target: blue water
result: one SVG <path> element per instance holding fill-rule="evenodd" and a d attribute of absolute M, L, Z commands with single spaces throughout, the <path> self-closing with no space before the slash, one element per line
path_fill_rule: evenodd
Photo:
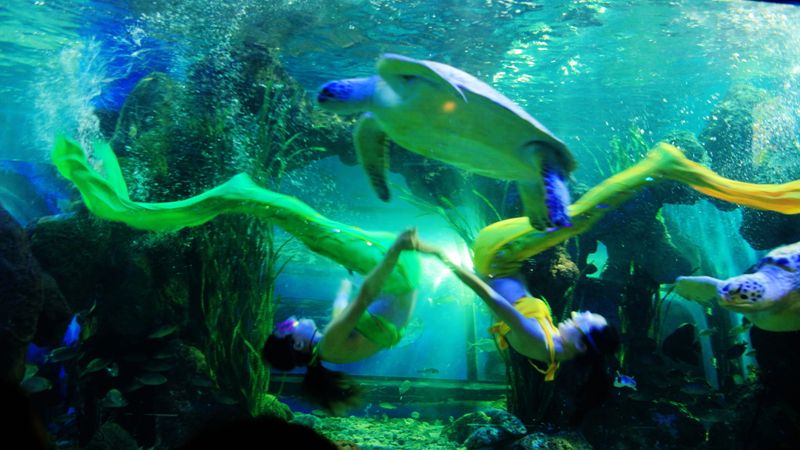
<path fill-rule="evenodd" d="M 276 50 L 285 69 L 311 96 L 326 80 L 372 75 L 379 54 L 390 52 L 447 63 L 474 74 L 523 107 L 568 145 L 580 163 L 573 180 L 589 187 L 610 174 L 603 170 L 611 139 L 639 129 L 646 144 L 652 144 L 676 129 L 698 134 L 712 121 L 711 110 L 735 85 L 746 84 L 761 88 L 787 106 L 787 116 L 774 119 L 800 125 L 800 7 L 754 1 L 638 0 L 619 1 L 425 0 L 212 1 L 208 0 L 170 1 L 6 0 L 0 7 L 0 171 L 13 172 L 15 177 L 0 177 L 0 202 L 25 226 L 42 216 L 62 213 L 71 191 L 46 167 L 55 134 L 64 133 L 86 145 L 103 135 L 96 111 L 119 112 L 136 83 L 152 72 L 164 72 L 179 84 L 186 81 L 194 64 L 212 56 L 231 63 L 238 30 L 255 28 L 260 42 Z M 418 333 L 408 344 L 363 362 L 339 367 L 353 374 L 445 380 L 467 380 L 467 346 L 488 338 L 489 313 L 441 265 L 427 264 L 423 278 L 430 280 L 420 293 Z M 446 222 L 398 196 L 390 203 L 381 203 L 370 190 L 362 170 L 329 157 L 285 177 L 279 190 L 306 200 L 323 213 L 366 228 L 397 232 L 416 224 L 431 239 L 467 260 L 467 248 Z M 668 230 L 696 239 L 703 257 L 713 260 L 711 275 L 722 278 L 740 273 L 761 255 L 738 235 L 741 211 L 721 212 L 703 202 L 690 206 L 669 206 L 663 211 Z M 287 265 L 276 288 L 283 299 L 276 316 L 287 315 L 298 300 L 323 323 L 340 280 L 351 275 L 334 264 L 291 244 L 299 256 Z M 477 381 L 505 381 L 502 362 L 493 352 L 480 353 Z M 396 193 L 407 187 L 402 177 L 393 173 L 389 178 Z M 472 314 L 476 319 L 474 336 L 465 325 Z M 785 150 L 795 159 L 798 147 Z M 595 264 L 601 265 L 605 256 L 594 256 Z"/>

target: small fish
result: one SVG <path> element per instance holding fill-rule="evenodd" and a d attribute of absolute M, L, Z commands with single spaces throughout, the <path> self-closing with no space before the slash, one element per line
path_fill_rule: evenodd
<path fill-rule="evenodd" d="M 21 383 L 21 387 L 26 391 L 30 393 L 36 393 L 48 390 L 52 387 L 52 383 L 47 379 L 40 376 L 35 376 L 25 380 Z"/>
<path fill-rule="evenodd" d="M 52 350 L 49 354 L 47 358 L 48 362 L 56 363 L 63 362 L 74 358 L 78 356 L 79 352 L 77 347 L 60 347 Z"/>
<path fill-rule="evenodd" d="M 23 380 L 26 380 L 35 376 L 37 372 L 38 373 L 39 368 L 37 365 L 31 364 L 25 364 L 25 371 L 24 375 Z"/>
<path fill-rule="evenodd" d="M 166 383 L 167 378 L 160 374 L 149 372 L 137 377 L 138 381 L 145 385 L 151 386 L 155 386 L 160 385 Z"/>
<path fill-rule="evenodd" d="M 149 371 L 156 372 L 161 372 L 170 370 L 175 367 L 174 363 L 161 360 L 151 360 L 144 364 L 144 368 Z"/>
<path fill-rule="evenodd" d="M 399 393 L 401 397 L 403 395 L 411 389 L 412 385 L 412 384 L 409 380 L 405 380 L 400 384 L 399 389 Z"/>
<path fill-rule="evenodd" d="M 213 381 L 206 377 L 199 375 L 194 375 L 189 378 L 190 384 L 197 387 L 209 387 L 213 386 Z"/>
<path fill-rule="evenodd" d="M 167 326 L 163 326 L 152 332 L 148 337 L 150 339 L 156 339 L 165 337 L 175 332 L 179 328 L 175 325 L 171 325 Z"/>
<path fill-rule="evenodd" d="M 387 402 L 380 402 L 378 406 L 384 409 L 391 410 L 397 409 L 397 406 L 391 403 Z"/>
<path fill-rule="evenodd" d="M 617 370 L 617 374 L 614 380 L 614 387 L 621 388 L 625 387 L 630 389 L 637 390 L 637 383 L 633 377 L 622 374 L 620 374 Z"/>
<path fill-rule="evenodd" d="M 119 390 L 115 389 L 111 389 L 101 401 L 102 405 L 107 408 L 120 408 L 128 405 L 127 401 Z"/>
<path fill-rule="evenodd" d="M 134 380 L 127 384 L 123 389 L 124 392 L 128 393 L 136 391 L 144 387 L 144 384 L 135 379 Z"/>
<path fill-rule="evenodd" d="M 701 330 L 698 333 L 699 336 L 710 336 L 716 333 L 717 332 L 717 328 L 715 327 L 711 327 L 713 328 L 709 328 Z"/>
<path fill-rule="evenodd" d="M 640 392 L 636 392 L 632 393 L 627 397 L 636 401 L 649 401 L 653 399 L 653 396 L 651 395 Z"/>
<path fill-rule="evenodd" d="M 109 365 L 106 369 L 106 370 L 111 377 L 117 377 L 119 373 L 119 365 L 115 362 Z"/>
<path fill-rule="evenodd" d="M 239 403 L 234 399 L 220 392 L 213 392 L 212 396 L 214 400 L 221 404 L 228 405 L 235 405 Z"/>
<path fill-rule="evenodd" d="M 413 411 L 412 413 L 411 411 L 410 417 L 417 420 L 420 418 L 420 413 L 417 411 Z"/>
<path fill-rule="evenodd" d="M 710 393 L 712 389 L 705 381 L 694 382 L 688 383 L 681 387 L 680 391 L 686 394 L 696 396 L 706 395 Z"/>
<path fill-rule="evenodd" d="M 431 367 L 430 368 L 426 368 L 418 370 L 417 369 L 417 373 L 424 374 L 437 374 L 440 372 L 439 369 Z"/>
<path fill-rule="evenodd" d="M 154 359 L 159 359 L 161 360 L 166 359 L 170 359 L 173 357 L 173 353 L 165 350 L 154 354 L 152 357 Z"/>
<path fill-rule="evenodd" d="M 110 361 L 102 358 L 94 358 L 88 365 L 81 373 L 80 376 L 82 377 L 90 373 L 93 373 L 104 369 L 110 365 Z"/>
<path fill-rule="evenodd" d="M 743 333 L 747 331 L 752 327 L 752 323 L 748 322 L 737 326 L 730 329 L 729 332 L 729 336 L 734 337 L 739 334 Z"/>
<path fill-rule="evenodd" d="M 120 357 L 120 359 L 126 362 L 137 364 L 135 363 L 143 363 L 148 360 L 147 356 L 141 353 L 128 353 L 130 354 L 125 354 Z"/>
<path fill-rule="evenodd" d="M 494 339 L 488 338 L 482 338 L 471 344 L 470 343 L 470 348 L 475 350 L 479 352 L 492 352 L 497 351 L 497 346 Z"/>
<path fill-rule="evenodd" d="M 726 350 L 724 355 L 726 359 L 734 359 L 742 356 L 747 348 L 747 343 L 738 343 L 733 345 Z"/>

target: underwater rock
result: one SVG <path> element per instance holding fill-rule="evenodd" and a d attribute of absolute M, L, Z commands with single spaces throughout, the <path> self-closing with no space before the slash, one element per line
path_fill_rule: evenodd
<path fill-rule="evenodd" d="M 691 205 L 695 203 L 699 200 L 706 197 L 685 184 L 669 181 L 658 184 L 652 187 L 652 195 L 654 203 L 659 205 L 670 204 Z M 710 166 L 710 159 L 705 149 L 693 133 L 685 131 L 673 131 L 663 138 L 661 141 L 671 144 L 681 149 L 688 158 L 705 166 Z"/>
<path fill-rule="evenodd" d="M 599 224 L 585 234 L 582 242 L 596 239 L 607 247 L 608 258 L 602 277 L 606 279 L 621 281 L 628 279 L 632 263 L 639 267 L 658 283 L 672 283 L 677 276 L 693 271 L 690 262 L 674 245 L 663 221 L 658 215 L 661 206 L 652 189 L 647 189 L 600 220 Z M 618 230 L 624 230 L 623 234 Z"/>
<path fill-rule="evenodd" d="M 164 73 L 152 73 L 139 81 L 127 98 L 120 112 L 114 133 L 109 143 L 119 158 L 121 170 L 134 176 L 125 177 L 134 198 L 146 201 L 151 190 L 155 190 L 154 195 L 165 194 L 161 190 L 175 182 L 174 174 L 170 173 L 170 160 L 179 155 L 177 144 L 182 143 L 168 137 L 173 136 L 181 136 L 181 125 L 186 119 L 187 115 L 182 109 L 182 91 L 179 85 Z"/>
<path fill-rule="evenodd" d="M 664 354 L 674 360 L 693 365 L 700 365 L 700 345 L 696 337 L 696 330 L 694 324 L 686 323 L 678 327 L 675 331 L 665 338 L 662 344 L 662 350 Z"/>
<path fill-rule="evenodd" d="M 505 411 L 493 408 L 485 410 L 467 414 L 456 420 L 442 431 L 442 435 L 448 439 L 461 444 L 470 449 L 487 448 L 494 448 L 498 445 L 511 439 L 524 435 L 527 431 L 524 424 L 515 416 Z"/>
<path fill-rule="evenodd" d="M 561 244 L 545 251 L 525 261 L 520 272 L 534 295 L 542 296 L 547 299 L 561 299 L 566 291 L 575 285 L 580 275 L 580 271 L 569 255 L 564 244 Z"/>
<path fill-rule="evenodd" d="M 742 221 L 739 231 L 740 235 L 756 250 L 766 250 L 790 243 L 800 241 L 800 215 L 787 215 L 774 212 L 758 210 L 750 208 L 742 208 Z"/>
<path fill-rule="evenodd" d="M 107 260 L 111 245 L 111 232 L 109 224 L 93 217 L 84 208 L 72 215 L 54 216 L 41 219 L 31 226 L 31 250 L 41 265 L 55 280 L 70 306 L 75 310 L 84 310 L 91 307 L 97 285 L 101 283 L 103 274 L 102 265 Z"/>
<path fill-rule="evenodd" d="M 728 93 L 713 109 L 709 115 L 710 119 L 699 138 L 711 158 L 711 168 L 720 175 L 741 181 L 756 182 L 755 171 L 750 163 L 751 147 L 753 135 L 754 110 L 758 104 L 762 102 L 768 93 L 764 90 L 745 85 L 733 86 Z"/>
<path fill-rule="evenodd" d="M 554 435 L 550 435 L 543 433 L 533 433 L 522 438 L 516 441 L 508 447 L 508 450 L 591 450 L 592 446 L 588 442 L 580 433 L 574 432 L 562 432 Z"/>
<path fill-rule="evenodd" d="M 135 439 L 121 426 L 113 422 L 106 422 L 100 427 L 89 442 L 84 448 L 86 450 L 136 450 L 140 448 Z"/>
<path fill-rule="evenodd" d="M 291 421 L 293 423 L 295 423 L 312 428 L 313 429 L 317 429 L 321 426 L 322 420 L 318 417 L 312 414 L 297 413 Z"/>
<path fill-rule="evenodd" d="M 17 382 L 21 381 L 24 373 L 24 357 L 28 344 L 33 342 L 41 346 L 49 346 L 56 345 L 62 337 L 71 318 L 71 313 L 55 282 L 48 274 L 42 271 L 32 252 L 25 232 L 10 215 L 6 210 L 0 208 L 0 378 Z"/>
<path fill-rule="evenodd" d="M 705 429 L 701 422 L 691 414 L 685 406 L 676 402 L 654 400 L 656 401 L 623 401 L 609 402 L 605 407 L 591 412 L 581 424 L 581 431 L 591 445 L 595 448 L 641 449 L 646 448 L 676 448 L 681 449 L 698 448 L 705 441 Z"/>

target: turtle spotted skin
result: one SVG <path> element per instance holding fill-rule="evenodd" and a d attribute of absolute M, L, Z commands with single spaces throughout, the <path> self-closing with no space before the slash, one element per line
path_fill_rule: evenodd
<path fill-rule="evenodd" d="M 676 281 L 676 292 L 685 298 L 703 303 L 715 301 L 724 308 L 744 315 L 757 327 L 770 331 L 800 331 L 800 242 L 774 249 L 758 262 L 753 273 L 744 274 L 723 280 L 705 276 L 679 277 Z"/>
<path fill-rule="evenodd" d="M 316 100 L 323 109 L 338 113 L 362 113 L 354 132 L 354 144 L 359 158 L 378 196 L 386 202 L 390 196 L 385 176 L 388 161 L 387 152 L 389 140 L 408 150 L 486 177 L 516 181 L 525 212 L 533 227 L 541 230 L 572 225 L 567 211 L 570 201 L 567 185 L 568 174 L 575 169 L 575 161 L 565 144 L 519 106 L 482 81 L 454 67 L 433 61 L 418 60 L 395 54 L 385 54 L 378 60 L 376 76 L 331 81 L 321 86 Z"/>

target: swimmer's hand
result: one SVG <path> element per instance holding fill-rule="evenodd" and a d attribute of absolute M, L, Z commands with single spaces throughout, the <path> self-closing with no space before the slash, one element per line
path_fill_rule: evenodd
<path fill-rule="evenodd" d="M 419 252 L 435 256 L 443 262 L 450 262 L 444 251 L 440 248 L 428 243 L 424 242 L 420 240 L 417 240 L 415 249 Z"/>
<path fill-rule="evenodd" d="M 415 249 L 419 241 L 418 232 L 416 228 L 409 228 L 401 233 L 396 239 L 392 247 L 395 251 L 411 250 Z"/>

